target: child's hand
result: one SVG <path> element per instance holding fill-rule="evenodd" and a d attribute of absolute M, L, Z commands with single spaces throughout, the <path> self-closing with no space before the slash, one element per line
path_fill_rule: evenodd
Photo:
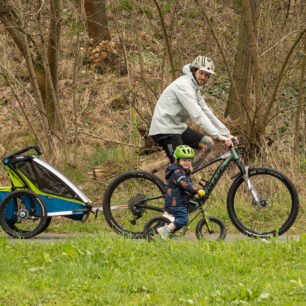
<path fill-rule="evenodd" d="M 204 196 L 205 195 L 205 191 L 201 189 L 197 192 L 199 193 L 195 195 L 195 196 L 193 197 L 197 199 Z"/>
<path fill-rule="evenodd" d="M 203 197 L 205 195 L 205 191 L 202 189 L 198 191 L 198 195 L 201 197 Z"/>

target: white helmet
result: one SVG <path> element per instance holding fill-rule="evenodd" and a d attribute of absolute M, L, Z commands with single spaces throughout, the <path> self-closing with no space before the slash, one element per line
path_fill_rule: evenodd
<path fill-rule="evenodd" d="M 214 70 L 214 66 L 213 62 L 210 58 L 203 56 L 197 56 L 191 64 L 192 67 L 197 68 L 210 74 L 215 74 Z"/>

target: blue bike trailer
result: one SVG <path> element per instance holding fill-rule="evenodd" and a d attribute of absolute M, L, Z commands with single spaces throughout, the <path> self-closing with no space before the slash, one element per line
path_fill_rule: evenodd
<path fill-rule="evenodd" d="M 12 184 L 11 191 L 23 189 L 30 190 L 41 198 L 46 205 L 48 217 L 57 216 L 63 216 L 77 220 L 82 220 L 84 215 L 88 215 L 92 207 L 92 203 L 88 197 L 69 179 L 54 167 L 37 157 L 30 155 L 18 155 L 21 151 L 8 157 L 3 160 L 11 179 Z M 2 187 L 0 190 L 0 201 L 10 192 L 8 187 Z"/>
<path fill-rule="evenodd" d="M 69 179 L 55 168 L 46 162 L 34 156 L 31 161 L 22 161 L 17 164 L 17 170 L 24 178 L 29 185 L 31 190 L 35 193 L 39 195 L 44 202 L 47 208 L 48 216 L 66 216 L 75 219 L 81 219 L 84 212 L 89 212 L 86 207 L 90 206 L 91 202 L 87 196 Z"/>

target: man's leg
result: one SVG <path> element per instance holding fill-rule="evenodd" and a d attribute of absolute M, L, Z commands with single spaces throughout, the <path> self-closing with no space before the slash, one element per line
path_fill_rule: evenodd
<path fill-rule="evenodd" d="M 155 135 L 151 137 L 162 147 L 165 152 L 171 163 L 174 163 L 174 159 L 173 154 L 176 147 L 180 145 L 184 144 L 182 139 L 182 135 L 178 134 L 162 134 L 158 135 Z"/>
<path fill-rule="evenodd" d="M 196 152 L 195 158 L 192 165 L 193 165 L 194 170 L 200 166 L 208 154 L 211 150 L 214 142 L 213 141 L 211 137 L 205 136 L 201 133 L 192 129 L 188 128 L 187 129 L 182 135 L 182 137 L 184 144 L 188 145 L 191 147 L 199 150 L 200 151 Z"/>
<path fill-rule="evenodd" d="M 208 136 L 204 136 L 200 141 L 198 145 L 198 146 L 202 151 L 203 153 L 207 155 L 209 153 L 210 153 L 214 144 L 214 142 L 212 138 Z"/>
<path fill-rule="evenodd" d="M 214 142 L 212 138 L 207 136 L 204 136 L 200 141 L 198 145 L 198 146 L 200 150 L 197 154 L 193 162 L 193 166 L 195 169 L 199 167 L 203 162 L 207 156 L 211 151 L 214 144 Z"/>

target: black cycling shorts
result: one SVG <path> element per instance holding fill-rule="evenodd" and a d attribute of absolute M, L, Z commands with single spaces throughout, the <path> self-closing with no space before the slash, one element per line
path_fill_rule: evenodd
<path fill-rule="evenodd" d="M 174 161 L 173 153 L 176 147 L 180 145 L 187 145 L 195 149 L 198 149 L 198 145 L 204 136 L 203 134 L 190 128 L 187 128 L 185 132 L 182 134 L 164 134 L 152 135 L 151 137 L 161 146 L 162 146 L 172 164 Z"/>

